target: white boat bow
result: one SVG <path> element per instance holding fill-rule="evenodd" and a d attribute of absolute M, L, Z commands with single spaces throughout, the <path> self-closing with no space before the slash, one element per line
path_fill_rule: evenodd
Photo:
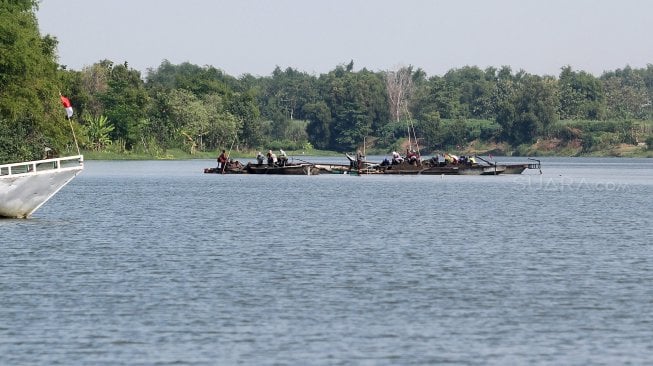
<path fill-rule="evenodd" d="M 83 170 L 83 155 L 73 156 L 1 165 L 0 166 L 0 217 L 21 218 L 27 218 Z"/>

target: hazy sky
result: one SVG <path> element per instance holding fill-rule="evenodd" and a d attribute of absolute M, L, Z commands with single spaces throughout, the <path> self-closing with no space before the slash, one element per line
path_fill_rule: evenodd
<path fill-rule="evenodd" d="M 567 65 L 599 75 L 604 71 L 630 66 L 640 68 L 653 63 L 653 1 L 649 0 L 369 0 L 106 0 L 42 0 L 37 14 L 42 33 L 56 36 L 59 41 L 59 62 L 76 71 L 105 58 L 121 64 L 126 60 L 131 67 L 142 71 L 159 66 L 165 58 L 175 64 L 187 61 L 199 65 L 212 65 L 235 77 L 247 73 L 260 76 L 269 76 L 276 66 L 293 68 L 313 74 L 325 73 L 353 59 L 355 71 L 364 68 L 374 71 L 387 70 L 408 65 L 422 68 L 430 76 L 443 74 L 453 68 L 475 65 L 480 67 L 510 65 L 515 72 L 521 69 L 534 74 L 559 75 L 560 68 Z"/>

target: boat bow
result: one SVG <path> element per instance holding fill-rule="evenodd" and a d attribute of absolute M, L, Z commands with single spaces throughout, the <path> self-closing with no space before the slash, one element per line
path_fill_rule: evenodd
<path fill-rule="evenodd" d="M 0 166 L 0 217 L 27 218 L 39 208 L 82 171 L 84 166 L 82 155 L 1 165 Z"/>

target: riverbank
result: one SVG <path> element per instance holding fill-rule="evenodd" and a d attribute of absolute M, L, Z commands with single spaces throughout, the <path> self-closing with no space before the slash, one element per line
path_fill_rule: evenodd
<path fill-rule="evenodd" d="M 551 157 L 615 157 L 638 158 L 653 158 L 653 151 L 644 146 L 622 144 L 592 151 L 584 151 L 581 141 L 563 142 L 552 140 L 539 140 L 535 144 L 512 147 L 507 144 L 492 144 L 473 142 L 464 148 L 448 150 L 448 152 L 463 155 L 523 156 L 532 157 L 542 156 Z M 81 151 L 86 160 L 179 160 L 202 159 L 216 159 L 219 151 L 212 151 L 196 152 L 192 154 L 179 149 L 172 149 L 162 153 L 155 154 L 140 152 L 128 152 L 120 153 L 113 151 Z M 342 157 L 342 152 L 311 149 L 309 150 L 286 151 L 289 156 L 297 157 L 306 156 L 327 156 Z M 234 159 L 241 159 L 254 158 L 258 151 L 249 150 L 247 151 L 231 151 L 230 157 Z M 383 155 L 388 152 L 378 150 L 368 151 L 368 155 Z"/>
<path fill-rule="evenodd" d="M 581 140 L 564 141 L 557 139 L 542 139 L 531 145 L 521 145 L 514 147 L 505 143 L 497 144 L 490 144 L 474 141 L 464 148 L 457 152 L 463 155 L 492 155 L 497 156 L 558 157 L 616 157 L 639 158 L 653 158 L 653 149 L 647 149 L 647 145 L 634 145 L 624 144 L 612 145 L 597 149 L 592 149 L 588 151 L 583 145 Z"/>
<path fill-rule="evenodd" d="M 192 154 L 179 149 L 172 149 L 162 153 L 155 154 L 139 152 L 128 152 L 120 153 L 111 151 L 82 151 L 85 160 L 180 160 L 203 159 L 216 159 L 220 152 L 218 151 L 210 151 L 196 152 Z M 313 149 L 309 150 L 296 151 L 290 150 L 286 151 L 289 156 L 299 157 L 304 156 L 342 156 L 342 153 L 331 151 Z M 258 151 L 253 150 L 243 151 L 234 151 L 229 152 L 230 158 L 239 159 L 255 158 Z"/>

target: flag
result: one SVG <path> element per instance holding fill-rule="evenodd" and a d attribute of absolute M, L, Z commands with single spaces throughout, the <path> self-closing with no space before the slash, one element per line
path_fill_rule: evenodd
<path fill-rule="evenodd" d="M 67 115 L 67 118 L 70 119 L 73 115 L 73 109 L 70 102 L 68 98 L 62 95 L 60 95 L 60 98 Z"/>

